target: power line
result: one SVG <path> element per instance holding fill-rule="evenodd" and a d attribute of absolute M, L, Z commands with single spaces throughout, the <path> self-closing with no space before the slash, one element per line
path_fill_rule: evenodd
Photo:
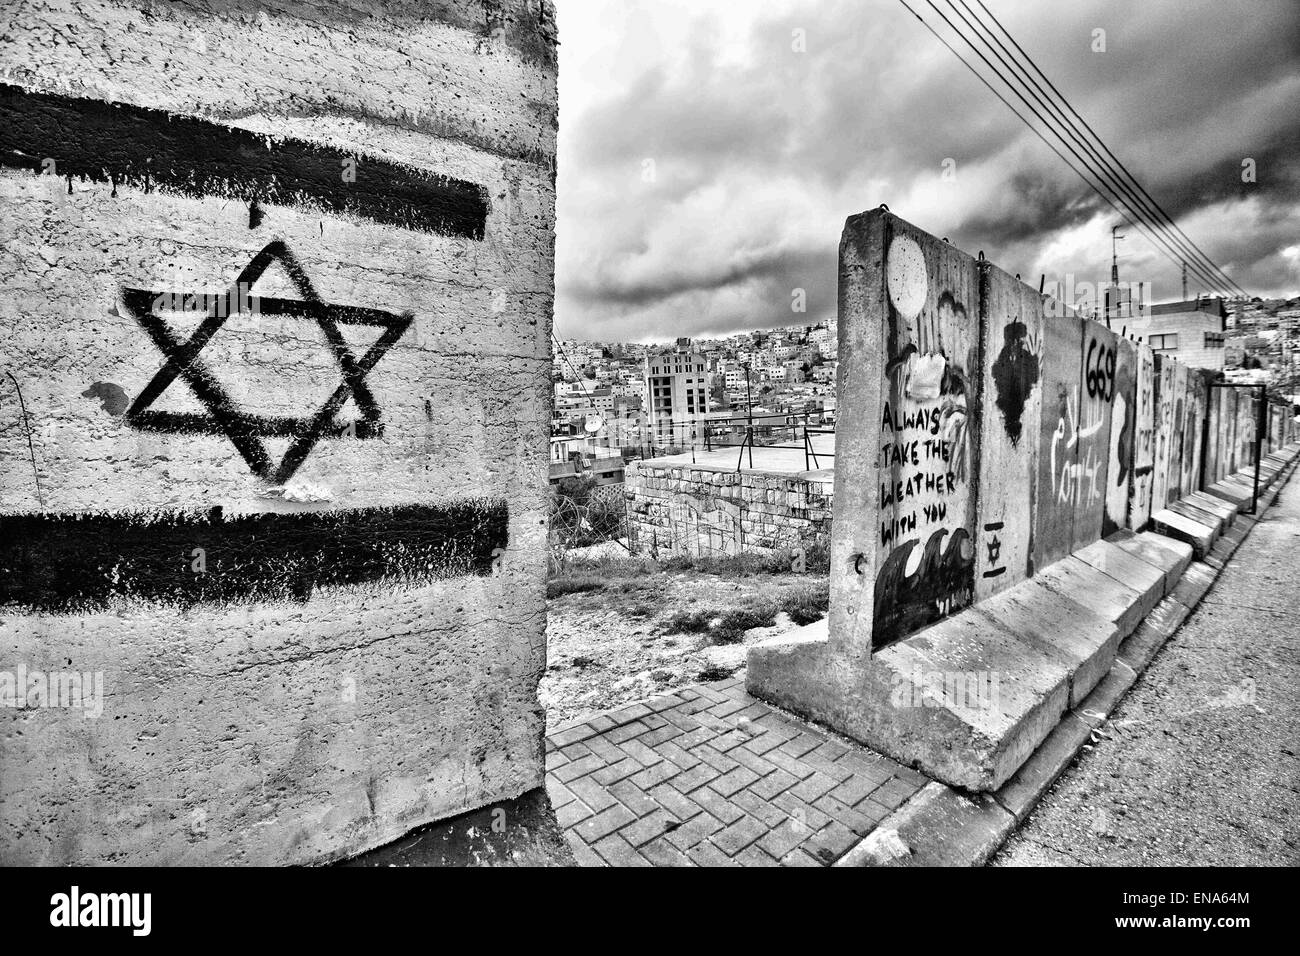
<path fill-rule="evenodd" d="M 1215 272 L 1243 297 L 1247 296 L 1246 290 L 1232 280 L 1225 271 L 1216 265 L 1182 230 L 1105 143 L 1090 125 L 1057 88 L 981 0 L 976 0 L 982 10 L 1007 38 L 1026 61 L 1043 80 L 1066 108 L 1072 113 L 1111 160 L 1154 209 L 1169 225 L 1198 254 L 1200 259 L 1212 267 Z M 966 6 L 965 0 L 961 2 Z"/>
<path fill-rule="evenodd" d="M 1090 188 L 1095 192 L 1127 222 L 1135 228 L 1140 228 L 1136 222 L 1107 195 L 1103 192 L 1072 162 L 1050 141 L 960 53 L 904 0 L 900 0 L 903 6 L 935 36 L 984 86 L 1016 116 Z"/>
<path fill-rule="evenodd" d="M 582 377 L 573 365 L 564 350 L 562 344 L 552 330 L 552 339 L 558 352 L 575 376 L 576 381 L 585 396 L 589 402 L 593 402 L 593 396 L 585 387 L 584 381 Z"/>
<path fill-rule="evenodd" d="M 1053 114 L 1054 120 L 1048 120 L 1036 113 L 1048 126 L 1055 121 L 1057 128 L 1052 129 L 1053 134 L 1065 144 L 1059 130 L 1067 132 L 1072 140 L 1091 157 L 1091 161 L 1066 144 L 1076 157 L 1085 163 L 1098 180 L 1109 184 L 1107 188 L 1136 216 L 1143 217 L 1145 222 L 1160 232 L 1168 249 L 1176 248 L 1179 256 L 1207 270 L 1200 278 L 1214 280 L 1214 285 L 1230 292 L 1232 287 L 1231 280 L 1208 259 L 1200 260 L 1184 241 L 1159 222 L 1157 213 L 1135 191 L 1126 179 L 1120 177 L 1107 161 L 1031 75 L 1001 41 L 974 13 L 965 0 L 957 0 L 971 16 L 969 20 L 957 7 L 953 0 L 947 0 L 949 7 L 974 33 L 1003 66 L 1014 73 L 1016 81 L 1046 110 Z M 1057 91 L 1058 98 L 1075 113 L 1067 100 Z M 1011 82 L 999 72 L 999 77 L 1011 88 Z M 970 45 L 970 39 L 963 34 L 963 38 Z M 1030 60 L 1036 71 L 1041 72 Z"/>
<path fill-rule="evenodd" d="M 1062 134 L 981 51 L 931 0 L 926 0 L 930 7 L 966 44 L 1021 103 L 1088 171 L 1092 179 L 1070 160 L 965 57 L 959 52 L 904 0 L 899 1 L 917 19 L 955 56 L 1016 116 L 1095 192 L 1131 226 L 1144 232 L 1158 248 L 1176 264 L 1186 266 L 1211 289 L 1225 288 L 1224 284 L 1214 278 L 1196 257 L 1188 255 L 1185 246 L 1180 250 L 1176 238 L 1166 238 L 1167 229 L 1158 222 L 1152 222 L 1150 213 L 1127 185 L 1116 178 L 1105 162 L 1094 162 L 1082 155 Z M 1059 109 L 1035 94 L 1017 75 L 1016 79 L 1044 108 L 1061 115 Z M 1077 137 L 1077 129 L 1071 125 L 1071 137 L 1100 161 L 1100 155 Z M 1009 70 L 1011 65 L 980 36 L 980 40 Z M 954 12 L 970 27 L 970 22 L 953 6 Z M 1010 56 L 1010 52 L 999 41 L 999 45 Z"/>
<path fill-rule="evenodd" d="M 1069 152 L 1085 166 L 1102 187 L 1127 207 L 1127 211 L 1119 207 L 1096 185 L 1085 178 L 1085 182 L 1108 202 L 1131 226 L 1144 230 L 1176 265 L 1185 260 L 1163 236 L 1149 225 L 1145 216 L 1132 209 L 1132 205 L 1099 174 L 1092 164 L 1067 142 L 1065 137 L 1025 97 L 957 26 L 930 0 L 925 0 L 930 7 L 957 36 L 961 38 L 992 72 Z M 992 87 L 970 62 L 963 58 L 945 41 L 947 47 L 992 90 Z M 1200 269 L 1192 267 L 1198 279 L 1215 288 L 1219 285 Z M 1013 109 L 1017 116 L 1046 142 L 1037 129 L 1018 111 Z M 939 36 L 928 23 L 922 20 L 932 33 Z M 1009 107 L 1005 98 L 999 97 Z M 1056 151 L 1063 160 L 1065 156 Z M 1076 167 L 1076 174 L 1082 175 Z"/>

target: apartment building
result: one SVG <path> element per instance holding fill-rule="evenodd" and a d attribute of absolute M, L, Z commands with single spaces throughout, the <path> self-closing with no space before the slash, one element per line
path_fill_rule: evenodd
<path fill-rule="evenodd" d="M 688 444 L 693 431 L 702 431 L 700 425 L 709 411 L 709 375 L 705 356 L 692 347 L 689 339 L 680 339 L 672 350 L 649 354 L 644 359 L 644 375 L 645 379 L 644 406 L 651 416 L 656 440 L 671 444 Z"/>

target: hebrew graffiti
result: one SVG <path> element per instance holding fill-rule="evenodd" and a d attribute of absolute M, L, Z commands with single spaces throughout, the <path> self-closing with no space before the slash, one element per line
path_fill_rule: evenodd
<path fill-rule="evenodd" d="M 1072 392 L 1064 392 L 1059 397 L 1057 427 L 1053 436 L 1049 452 L 1053 482 L 1052 491 L 1058 503 L 1072 508 L 1093 503 L 1100 500 L 1099 474 L 1100 466 L 1094 442 L 1104 423 L 1099 417 L 1086 422 L 1081 418 L 1078 401 Z"/>
<path fill-rule="evenodd" d="M 1105 496 L 1117 368 L 1108 360 L 1116 353 L 1116 337 L 1093 324 L 1068 315 L 1044 323 L 1043 399 L 1037 449 L 1038 455 L 1033 537 L 1033 563 L 1035 569 L 1049 566 L 1100 535 Z"/>
<path fill-rule="evenodd" d="M 130 426 L 143 431 L 181 433 L 192 432 L 225 434 L 258 478 L 281 485 L 291 477 L 321 438 L 346 434 L 362 439 L 379 437 L 383 430 L 379 407 L 366 382 L 366 376 L 410 326 L 414 316 L 324 303 L 287 247 L 279 240 L 267 244 L 244 268 L 227 293 L 215 297 L 202 323 L 188 340 L 181 340 L 154 310 L 156 303 L 175 295 L 130 288 L 122 289 L 122 302 L 167 360 L 128 408 L 123 418 Z M 278 314 L 316 323 L 331 348 L 341 374 L 340 382 L 316 414 L 303 417 L 254 415 L 238 409 L 199 354 L 231 316 L 247 310 L 262 315 Z M 302 298 L 294 300 L 249 297 L 245 293 L 274 261 L 283 264 Z M 175 413 L 150 408 L 179 377 L 203 406 L 207 414 Z M 338 328 L 340 324 L 370 325 L 384 329 L 378 340 L 359 359 L 351 352 Z M 292 439 L 280 462 L 272 464 L 263 440 L 272 437 Z M 362 413 L 358 421 L 340 424 L 335 417 L 350 397 Z"/>
<path fill-rule="evenodd" d="M 1177 400 L 1175 392 L 1175 367 L 1172 361 L 1161 358 L 1156 365 L 1155 414 L 1154 440 L 1155 444 L 1151 509 L 1156 510 L 1164 508 L 1169 501 L 1171 451 L 1175 437 L 1173 433 Z"/>
<path fill-rule="evenodd" d="M 1144 528 L 1150 518 L 1154 477 L 1155 447 L 1155 374 L 1154 357 L 1150 348 L 1144 345 L 1136 345 L 1134 404 L 1134 440 L 1132 477 L 1129 496 L 1127 527 L 1136 530 Z"/>

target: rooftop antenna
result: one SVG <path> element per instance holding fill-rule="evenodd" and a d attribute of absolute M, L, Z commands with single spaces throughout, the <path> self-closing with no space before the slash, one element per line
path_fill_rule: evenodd
<path fill-rule="evenodd" d="M 1106 306 L 1106 316 L 1108 328 L 1112 303 L 1112 298 L 1117 318 L 1119 313 L 1119 290 L 1117 256 L 1117 242 L 1125 238 L 1122 234 L 1118 234 L 1119 223 L 1112 227 L 1112 257 L 1111 280 L 1111 289 Z"/>

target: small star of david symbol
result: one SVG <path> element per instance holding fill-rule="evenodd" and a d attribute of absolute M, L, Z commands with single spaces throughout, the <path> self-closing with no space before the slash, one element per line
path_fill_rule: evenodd
<path fill-rule="evenodd" d="M 988 554 L 989 563 L 996 565 L 999 559 L 1001 543 L 999 538 L 995 533 L 990 541 L 986 542 Z"/>
<path fill-rule="evenodd" d="M 165 363 L 125 412 L 123 421 L 136 429 L 156 432 L 225 434 L 258 478 L 281 485 L 291 477 L 322 437 L 377 438 L 383 433 L 380 409 L 364 378 L 414 321 L 410 312 L 399 315 L 378 310 L 327 304 L 319 297 L 299 263 L 281 240 L 271 241 L 244 268 L 228 291 L 215 296 L 193 298 L 211 300 L 206 316 L 190 338 L 182 342 L 153 310 L 160 299 L 179 299 L 178 294 L 122 288 L 122 302 L 167 359 Z M 288 316 L 317 322 L 343 375 L 341 382 L 319 410 L 309 417 L 251 415 L 238 409 L 200 358 L 200 352 L 231 315 L 242 312 Z M 277 260 L 285 269 L 302 299 L 251 297 L 246 292 Z M 183 379 L 207 413 L 174 413 L 149 408 L 177 377 Z M 352 352 L 339 331 L 340 323 L 383 328 L 382 334 L 359 360 Z M 273 465 L 262 440 L 276 436 L 292 439 L 281 461 Z M 341 423 L 334 418 L 350 396 L 361 414 L 357 422 Z"/>

